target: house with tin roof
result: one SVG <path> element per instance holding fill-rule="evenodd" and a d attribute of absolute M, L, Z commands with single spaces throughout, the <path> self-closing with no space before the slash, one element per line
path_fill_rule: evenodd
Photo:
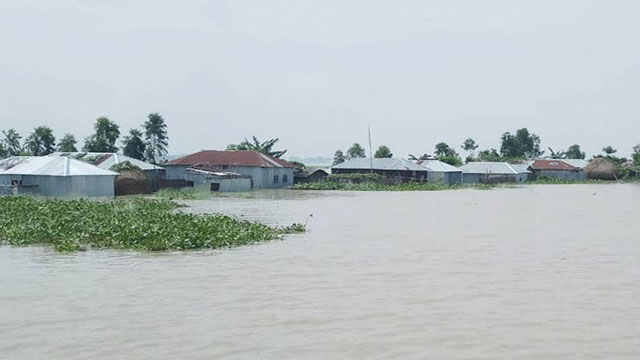
<path fill-rule="evenodd" d="M 535 179 L 542 177 L 548 177 L 563 180 L 569 180 L 574 181 L 585 180 L 587 176 L 583 169 L 571 165 L 564 160 L 554 159 L 538 159 L 529 162 L 529 168 L 532 172 Z"/>
<path fill-rule="evenodd" d="M 463 184 L 476 184 L 481 183 L 485 184 L 504 183 L 521 183 L 527 181 L 531 172 L 522 166 L 510 164 L 506 162 L 470 162 L 460 167 L 463 173 Z"/>
<path fill-rule="evenodd" d="M 439 160 L 429 159 L 431 160 L 421 160 L 417 161 L 417 164 L 427 169 L 429 175 L 427 179 L 430 182 L 441 183 L 447 185 L 458 185 L 462 183 L 462 170 L 456 167 Z"/>
<path fill-rule="evenodd" d="M 113 197 L 115 192 L 115 180 L 118 173 L 100 168 L 90 164 L 65 156 L 15 156 L 0 161 L 0 193 L 19 195 L 35 195 L 65 197 Z"/>
<path fill-rule="evenodd" d="M 426 181 L 428 174 L 427 169 L 411 161 L 398 158 L 353 158 L 339 164 L 334 165 L 331 169 L 331 174 L 367 174 L 372 173 L 377 174 L 389 179 L 395 179 L 403 181 L 415 180 L 418 181 Z"/>
<path fill-rule="evenodd" d="M 163 167 L 156 165 L 121 154 L 115 153 L 89 152 L 54 152 L 52 156 L 68 156 L 73 158 L 96 166 L 109 171 L 113 166 L 127 162 L 137 167 L 143 172 L 147 179 L 152 190 L 154 191 L 158 190 L 159 181 L 164 178 L 165 170 Z"/>
<path fill-rule="evenodd" d="M 399 158 L 355 158 L 333 166 L 331 170 L 332 174 L 359 174 L 373 173 L 378 174 L 386 178 L 392 178 L 404 181 L 424 181 L 452 185 L 461 183 L 462 175 L 462 171 L 455 167 L 437 160 L 425 160 L 416 162 Z"/>
<path fill-rule="evenodd" d="M 213 173 L 213 169 L 221 173 L 235 173 L 250 176 L 250 189 L 275 188 L 281 188 L 293 185 L 294 165 L 284 160 L 275 158 L 257 151 L 241 150 L 229 151 L 204 150 L 172 160 L 165 165 L 166 180 L 186 180 L 193 172 L 188 169 L 207 167 L 208 171 Z"/>

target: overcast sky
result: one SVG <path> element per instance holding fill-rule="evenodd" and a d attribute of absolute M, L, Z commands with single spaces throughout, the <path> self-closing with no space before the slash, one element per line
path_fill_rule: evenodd
<path fill-rule="evenodd" d="M 94 119 L 104 115 L 120 124 L 123 133 L 141 124 L 149 112 L 160 112 L 168 122 L 171 153 L 185 153 L 202 149 L 219 149 L 254 134 L 262 138 L 278 137 L 291 156 L 331 156 L 335 150 L 356 142 L 367 143 L 367 126 L 371 126 L 374 145 L 387 144 L 397 156 L 432 151 L 436 142 L 445 141 L 457 146 L 467 137 L 473 137 L 483 148 L 499 146 L 499 134 L 525 126 L 542 137 L 543 145 L 559 149 L 578 142 L 592 155 L 610 143 L 626 156 L 640 140 L 640 0 L 606 0 L 443 0 L 439 1 L 219 0 L 142 1 L 130 0 L 0 0 L 0 129 L 14 127 L 24 134 L 39 125 L 51 125 L 58 137 L 69 131 L 81 139 L 90 134 Z"/>

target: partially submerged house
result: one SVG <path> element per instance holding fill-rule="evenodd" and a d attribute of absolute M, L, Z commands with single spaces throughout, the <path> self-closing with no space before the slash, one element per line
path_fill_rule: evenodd
<path fill-rule="evenodd" d="M 407 181 L 411 180 L 420 181 L 426 181 L 428 176 L 428 170 L 425 168 L 411 161 L 398 158 L 354 158 L 333 166 L 331 169 L 331 174 L 377 174 L 387 179 L 394 179 L 400 181 Z"/>
<path fill-rule="evenodd" d="M 157 183 L 157 179 L 164 177 L 165 168 L 140 160 L 132 158 L 128 156 L 116 153 L 83 152 L 57 152 L 52 154 L 55 156 L 69 156 L 74 158 L 91 164 L 103 169 L 110 170 L 115 165 L 128 162 L 137 167 L 146 175 L 150 182 Z"/>
<path fill-rule="evenodd" d="M 504 162 L 470 162 L 460 167 L 463 172 L 463 184 L 476 184 L 481 183 L 485 184 L 504 183 L 519 183 L 527 181 L 530 173 L 524 166 L 514 165 Z"/>
<path fill-rule="evenodd" d="M 318 182 L 323 180 L 330 174 L 331 170 L 328 168 L 309 167 L 301 172 L 294 173 L 294 183 L 298 184 L 299 183 L 307 183 Z"/>
<path fill-rule="evenodd" d="M 15 156 L 0 161 L 0 193 L 19 195 L 36 195 L 66 197 L 113 197 L 115 189 L 114 183 L 118 173 L 100 168 L 66 156 Z"/>
<path fill-rule="evenodd" d="M 250 177 L 250 189 L 273 188 L 281 188 L 293 185 L 293 179 L 294 165 L 284 160 L 274 158 L 256 151 L 228 151 L 204 150 L 171 161 L 165 165 L 166 179 L 171 180 L 185 180 L 190 177 L 189 169 L 200 166 L 206 166 L 210 169 L 216 169 L 217 172 L 225 173 L 225 172 L 245 175 Z"/>
<path fill-rule="evenodd" d="M 458 185 L 462 183 L 462 170 L 444 162 L 437 160 L 419 160 L 416 164 L 427 169 L 428 173 L 427 181 L 429 182 L 440 183 L 446 185 Z"/>
<path fill-rule="evenodd" d="M 529 163 L 529 168 L 533 173 L 533 178 L 548 177 L 563 180 L 570 180 L 572 181 L 583 180 L 587 178 L 586 174 L 584 170 L 571 165 L 563 160 L 555 159 L 538 159 Z"/>
<path fill-rule="evenodd" d="M 252 180 L 251 176 L 232 172 L 222 172 L 213 167 L 206 165 L 197 165 L 188 168 L 184 174 L 184 180 L 189 184 L 187 185 L 201 191 L 222 192 L 227 192 L 250 191 L 252 188 Z"/>

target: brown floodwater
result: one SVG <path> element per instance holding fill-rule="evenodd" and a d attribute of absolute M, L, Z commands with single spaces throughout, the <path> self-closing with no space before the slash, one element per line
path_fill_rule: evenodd
<path fill-rule="evenodd" d="M 0 359 L 504 359 L 640 359 L 640 185 L 549 185 L 495 189 L 428 192 L 305 192 L 279 191 L 187 202 L 192 212 L 221 212 L 280 226 L 309 219 L 309 233 L 258 245 L 224 250 L 153 254 L 115 251 L 93 251 L 63 255 L 45 247 L 0 247 Z"/>

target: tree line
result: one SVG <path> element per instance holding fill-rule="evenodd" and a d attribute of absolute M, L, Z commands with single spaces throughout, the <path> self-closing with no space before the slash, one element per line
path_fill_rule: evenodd
<path fill-rule="evenodd" d="M 502 161 L 508 162 L 513 161 L 539 158 L 545 156 L 546 151 L 541 149 L 541 138 L 536 134 L 531 132 L 526 128 L 521 128 L 512 133 L 507 131 L 500 136 L 500 149 L 490 148 L 477 151 L 480 147 L 473 138 L 467 138 L 460 146 L 466 154 L 464 161 L 456 149 L 445 142 L 436 143 L 433 154 L 426 153 L 417 156 L 413 154 L 408 155 L 408 160 L 423 160 L 436 159 L 455 166 L 459 166 L 466 162 L 489 161 L 493 162 Z M 633 154 L 631 160 L 613 155 L 618 151 L 611 146 L 606 146 L 602 149 L 602 153 L 593 157 L 603 157 L 616 164 L 621 165 L 630 161 L 636 166 L 640 166 L 640 143 L 633 148 Z M 579 144 L 572 144 L 565 150 L 554 151 L 550 146 L 547 158 L 556 159 L 585 159 L 586 154 L 581 148 Z M 333 164 L 338 164 L 350 159 L 366 157 L 365 149 L 358 143 L 354 143 L 345 153 L 341 150 L 337 150 L 334 155 Z M 373 156 L 376 158 L 391 158 L 393 155 L 389 147 L 381 144 Z"/>
<path fill-rule="evenodd" d="M 5 158 L 11 156 L 41 156 L 48 155 L 54 152 L 78 152 L 77 146 L 78 142 L 73 134 L 64 134 L 58 143 L 52 129 L 47 126 L 38 126 L 23 140 L 22 136 L 14 129 L 3 130 L 0 142 L 0 158 Z M 157 113 L 152 113 L 147 116 L 147 120 L 142 124 L 140 129 L 130 129 L 129 133 L 123 137 L 121 142 L 123 155 L 157 164 L 167 153 L 168 141 L 167 125 L 163 117 Z M 94 124 L 94 133 L 84 139 L 84 143 L 81 149 L 84 152 L 114 153 L 120 150 L 117 144 L 121 134 L 119 125 L 106 117 L 99 117 Z"/>

